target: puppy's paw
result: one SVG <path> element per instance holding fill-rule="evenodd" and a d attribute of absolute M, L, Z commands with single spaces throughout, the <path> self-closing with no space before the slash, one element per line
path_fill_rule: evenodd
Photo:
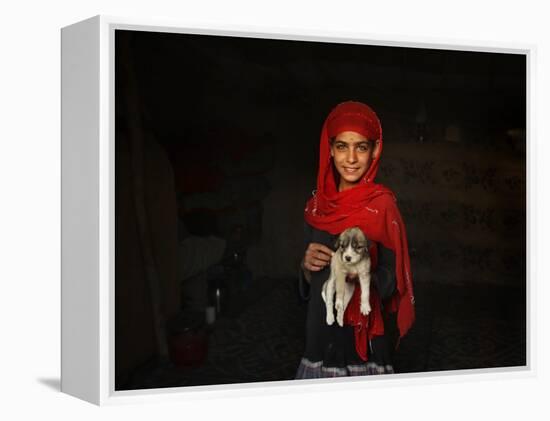
<path fill-rule="evenodd" d="M 344 311 L 342 310 L 337 312 L 337 322 L 339 326 L 343 327 L 344 323 L 343 321 Z"/>
<path fill-rule="evenodd" d="M 327 315 L 326 319 L 327 325 L 331 325 L 335 322 L 334 315 L 332 312 L 328 312 Z"/>
<path fill-rule="evenodd" d="M 366 315 L 367 315 L 370 313 L 371 309 L 370 305 L 368 301 L 364 301 L 366 302 L 361 302 L 360 310 L 361 314 Z"/>

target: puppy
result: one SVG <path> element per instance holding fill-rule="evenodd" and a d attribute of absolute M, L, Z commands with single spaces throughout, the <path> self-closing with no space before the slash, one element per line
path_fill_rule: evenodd
<path fill-rule="evenodd" d="M 331 259 L 330 276 L 324 284 L 321 293 L 326 305 L 326 323 L 331 326 L 334 322 L 334 312 L 333 307 L 336 308 L 337 314 L 336 319 L 339 325 L 343 327 L 343 319 L 345 310 L 353 294 L 355 286 L 355 282 L 346 282 L 346 278 L 349 274 L 352 277 L 358 276 L 361 289 L 361 299 L 360 310 L 362 314 L 367 315 L 371 310 L 369 300 L 370 278 L 370 269 L 371 265 L 370 256 L 368 252 L 368 242 L 366 237 L 360 228 L 355 227 L 344 230 L 339 236 L 335 244 L 336 251 Z M 334 295 L 336 292 L 336 299 L 334 304 Z"/>

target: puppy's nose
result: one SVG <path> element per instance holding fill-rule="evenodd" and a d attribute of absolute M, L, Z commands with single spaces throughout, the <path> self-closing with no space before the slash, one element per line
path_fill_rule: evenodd
<path fill-rule="evenodd" d="M 351 256 L 347 255 L 346 254 L 345 259 L 347 262 L 351 261 Z"/>

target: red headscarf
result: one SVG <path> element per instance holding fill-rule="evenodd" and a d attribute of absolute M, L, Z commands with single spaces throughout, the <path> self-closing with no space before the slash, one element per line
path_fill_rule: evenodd
<path fill-rule="evenodd" d="M 334 234 L 339 234 L 346 229 L 355 226 L 361 228 L 368 239 L 392 250 L 395 254 L 397 289 L 390 301 L 389 310 L 398 312 L 397 322 L 401 338 L 407 333 L 415 319 L 414 298 L 406 232 L 393 192 L 385 186 L 374 182 L 378 168 L 383 145 L 381 124 L 375 112 L 368 106 L 360 102 L 348 101 L 339 104 L 332 110 L 323 125 L 320 142 L 320 159 L 316 190 L 312 198 L 308 200 L 305 210 L 305 221 L 315 228 Z M 379 140 L 378 152 L 367 171 L 358 184 L 339 193 L 335 180 L 331 156 L 329 139 L 344 131 L 354 131 L 364 136 L 369 140 Z M 361 357 L 366 360 L 367 340 L 373 336 L 383 334 L 383 325 L 378 296 L 371 293 L 371 313 L 366 317 L 359 312 L 360 288 L 355 288 L 354 294 L 346 310 L 344 322 L 355 326 L 356 349 Z M 373 269 L 377 261 L 377 249 L 375 243 L 370 248 Z"/>

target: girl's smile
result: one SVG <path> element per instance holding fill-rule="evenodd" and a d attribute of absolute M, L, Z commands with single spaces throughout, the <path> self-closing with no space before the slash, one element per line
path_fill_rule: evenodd
<path fill-rule="evenodd" d="M 359 183 L 369 168 L 377 150 L 378 146 L 378 142 L 369 141 L 365 136 L 353 131 L 346 131 L 340 133 L 334 137 L 331 143 L 331 153 L 336 171 L 340 174 L 339 187 L 339 191 L 350 188 Z"/>

